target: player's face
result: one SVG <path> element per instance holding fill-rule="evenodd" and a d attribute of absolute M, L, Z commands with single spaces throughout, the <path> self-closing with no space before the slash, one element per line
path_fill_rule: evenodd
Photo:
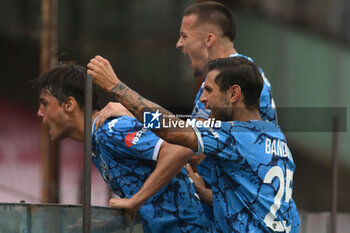
<path fill-rule="evenodd" d="M 205 37 L 204 33 L 201 33 L 201 29 L 199 25 L 194 26 L 197 18 L 197 16 L 193 14 L 192 15 L 184 16 L 182 22 L 179 39 L 176 45 L 176 47 L 182 51 L 185 55 L 189 56 L 191 63 L 190 65 L 192 70 L 193 75 L 196 77 L 203 75 L 204 69 L 206 64 L 209 60 L 208 54 L 205 42 Z"/>
<path fill-rule="evenodd" d="M 46 92 L 42 92 L 40 95 L 39 100 L 40 105 L 38 110 L 37 115 L 42 121 L 45 124 L 49 127 L 49 134 L 52 140 L 56 140 L 64 138 L 66 136 L 69 123 L 67 125 L 68 116 L 64 110 L 63 105 L 64 104 L 60 105 L 55 97 Z"/>
<path fill-rule="evenodd" d="M 204 103 L 206 109 L 210 109 L 211 111 L 210 117 L 217 119 L 217 120 L 228 121 L 232 120 L 230 115 L 231 111 L 231 107 L 228 100 L 228 92 L 221 92 L 219 86 L 215 83 L 215 79 L 219 72 L 218 70 L 213 70 L 208 73 L 207 78 L 204 85 L 204 90 L 200 99 L 200 101 Z"/>

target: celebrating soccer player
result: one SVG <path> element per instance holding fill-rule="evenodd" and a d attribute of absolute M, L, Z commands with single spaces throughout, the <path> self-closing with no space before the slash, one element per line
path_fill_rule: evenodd
<path fill-rule="evenodd" d="M 120 110 L 121 116 L 108 119 L 102 127 L 97 128 L 93 127 L 92 137 L 93 163 L 99 170 L 104 180 L 113 191 L 121 197 L 137 199 L 139 204 L 135 211 L 142 205 L 139 211 L 143 226 L 144 232 L 211 232 L 211 227 L 204 213 L 199 199 L 183 165 L 193 153 L 190 149 L 175 145 L 169 144 L 160 139 L 153 133 L 144 128 L 136 119 L 125 115 L 127 111 Z M 70 138 L 82 142 L 84 138 L 84 81 L 86 77 L 86 68 L 76 65 L 60 65 L 44 74 L 34 81 L 34 86 L 39 92 L 40 105 L 37 114 L 50 129 L 49 133 L 52 139 Z M 155 172 L 157 177 L 161 177 L 170 172 L 176 177 L 170 181 L 170 183 L 148 200 L 138 199 L 136 194 L 149 177 L 155 189 L 159 190 L 157 181 L 153 182 L 152 178 Z M 98 116 L 96 101 L 96 94 L 94 94 L 92 121 L 96 120 Z M 162 160 L 167 166 L 156 167 L 156 160 Z"/>
<path fill-rule="evenodd" d="M 186 132 L 165 128 L 154 131 L 157 135 L 169 142 L 187 147 L 198 153 L 205 153 L 211 164 L 210 170 L 214 215 L 214 224 L 217 232 L 298 232 L 300 222 L 295 204 L 292 198 L 293 176 L 295 166 L 284 136 L 277 124 L 262 120 L 259 110 L 260 93 L 263 87 L 263 80 L 257 66 L 246 58 L 236 56 L 231 58 L 222 58 L 209 62 L 207 76 L 200 99 L 206 109 L 211 109 L 211 117 L 223 121 L 220 127 L 194 127 Z M 162 114 L 171 115 L 171 113 L 159 106 L 143 98 L 119 80 L 108 61 L 100 56 L 95 56 L 88 65 L 88 73 L 92 75 L 95 83 L 111 94 L 140 120 L 143 120 L 143 112 L 147 109 L 157 109 Z M 116 205 L 123 206 L 124 199 Z M 177 123 L 177 127 L 184 124 Z M 203 194 L 200 198 L 207 198 Z M 177 118 L 178 123 L 183 121 Z"/>

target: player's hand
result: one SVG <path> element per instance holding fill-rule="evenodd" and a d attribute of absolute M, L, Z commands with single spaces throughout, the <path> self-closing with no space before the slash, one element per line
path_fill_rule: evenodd
<path fill-rule="evenodd" d="M 197 170 L 196 165 L 200 164 L 205 158 L 205 155 L 203 154 L 198 155 L 194 154 L 195 155 L 192 155 L 188 162 L 191 166 L 193 171 L 196 172 L 197 172 Z"/>
<path fill-rule="evenodd" d="M 134 117 L 122 104 L 114 102 L 109 102 L 99 113 L 95 123 L 95 129 L 97 130 L 98 127 L 101 127 L 106 120 L 107 119 L 111 117 L 115 117 L 125 115 L 123 116 L 127 116 Z"/>
<path fill-rule="evenodd" d="M 190 164 L 188 162 L 186 165 L 186 169 L 188 173 L 188 175 L 192 180 L 196 189 L 198 192 L 202 190 L 206 189 L 205 182 L 203 178 L 196 172 L 194 172 Z"/>
<path fill-rule="evenodd" d="M 112 90 L 114 86 L 118 84 L 120 81 L 114 72 L 112 67 L 109 62 L 109 61 L 98 55 L 93 58 L 90 61 L 87 66 L 88 70 L 87 69 L 87 73 L 92 75 L 94 82 L 104 90 L 108 92 Z"/>
<path fill-rule="evenodd" d="M 210 206 L 213 206 L 213 203 L 212 190 L 207 188 L 206 187 L 204 179 L 196 172 L 193 172 L 192 168 L 190 164 L 186 164 L 186 169 L 188 173 L 188 175 L 193 181 L 196 191 L 200 198 L 200 200 Z"/>
<path fill-rule="evenodd" d="M 130 217 L 130 220 L 133 221 L 136 215 L 139 208 L 134 202 L 132 198 L 128 199 L 129 198 L 111 198 L 109 201 L 109 206 L 112 207 L 116 207 L 124 209 L 129 217 Z"/>

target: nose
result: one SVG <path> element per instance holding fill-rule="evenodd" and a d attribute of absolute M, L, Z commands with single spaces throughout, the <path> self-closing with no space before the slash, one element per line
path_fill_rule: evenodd
<path fill-rule="evenodd" d="M 182 50 L 183 46 L 183 42 L 181 38 L 181 36 L 176 44 L 176 48 Z"/>
<path fill-rule="evenodd" d="M 42 107 L 40 106 L 37 112 L 38 119 L 39 118 L 42 120 L 44 118 L 44 114 L 42 110 Z"/>
<path fill-rule="evenodd" d="M 207 99 L 204 93 L 205 92 L 203 92 L 200 98 L 200 101 L 205 104 L 207 101 Z"/>

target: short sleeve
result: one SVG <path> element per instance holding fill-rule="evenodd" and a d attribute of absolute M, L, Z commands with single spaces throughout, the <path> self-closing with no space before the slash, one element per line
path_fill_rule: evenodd
<path fill-rule="evenodd" d="M 197 125 L 199 124 L 194 124 L 193 129 L 196 135 L 198 143 L 198 151 L 195 153 L 198 154 L 204 153 L 206 155 L 215 153 L 221 146 L 221 140 L 223 137 L 222 132 L 220 128 L 215 128 L 200 126 Z"/>
<path fill-rule="evenodd" d="M 94 132 L 95 139 L 100 147 L 105 151 L 107 151 L 111 154 L 117 155 L 121 155 L 129 157 L 138 159 L 157 160 L 160 147 L 163 141 L 152 132 L 147 129 L 143 128 L 143 126 L 137 119 L 129 117 L 124 116 L 116 118 L 112 118 L 106 121 L 102 127 L 103 128 L 98 128 L 97 132 Z"/>
<path fill-rule="evenodd" d="M 208 127 L 195 125 L 193 128 L 197 138 L 198 142 L 198 150 L 196 154 L 204 153 L 206 155 L 228 159 L 232 160 L 237 158 L 237 153 L 236 138 L 230 133 L 232 126 L 230 123 L 222 122 L 220 127 Z"/>
<path fill-rule="evenodd" d="M 199 118 L 208 119 L 210 114 L 210 110 L 205 109 L 205 108 L 204 104 L 200 101 L 200 98 L 204 90 L 204 85 L 205 81 L 204 81 L 201 86 L 196 95 L 195 101 L 194 103 L 194 107 L 191 116 L 192 119 Z"/>

